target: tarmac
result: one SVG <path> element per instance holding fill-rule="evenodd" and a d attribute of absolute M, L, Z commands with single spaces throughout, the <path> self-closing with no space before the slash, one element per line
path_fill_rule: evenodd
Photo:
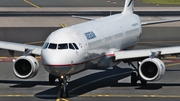
<path fill-rule="evenodd" d="M 136 86 L 130 86 L 130 73 L 132 72 L 132 68 L 127 64 L 121 63 L 116 67 L 110 69 L 104 70 L 87 70 L 72 76 L 69 84 L 70 94 L 70 98 L 65 99 L 63 98 L 57 98 L 58 89 L 57 82 L 56 85 L 49 85 L 48 80 L 48 74 L 45 70 L 41 64 L 40 69 L 36 77 L 29 79 L 25 80 L 21 80 L 15 77 L 12 71 L 12 67 L 13 63 L 9 61 L 4 62 L 0 62 L 1 71 L 0 72 L 0 100 L 17 101 L 17 100 L 36 101 L 97 101 L 102 100 L 107 101 L 111 100 L 116 101 L 130 101 L 134 100 L 143 101 L 145 100 L 150 101 L 154 100 L 163 101 L 180 101 L 180 90 L 179 88 L 180 84 L 179 75 L 179 70 L 180 62 L 171 62 L 166 64 L 167 66 L 166 73 L 160 81 L 153 82 L 149 82 L 148 85 L 143 87 L 139 84 Z M 10 19 L 8 21 L 4 20 L 4 25 L 9 25 L 5 27 L 0 27 L 0 40 L 15 42 L 25 43 L 37 45 L 42 45 L 47 36 L 53 31 L 60 28 L 60 23 L 64 23 L 68 26 L 78 23 L 87 21 L 85 20 L 75 18 L 59 17 L 6 17 L 6 19 Z M 180 22 L 164 24 L 159 24 L 155 26 L 149 26 L 143 27 L 143 32 L 140 41 L 136 47 L 136 49 L 152 48 L 174 46 L 179 46 L 180 42 L 179 38 L 180 26 Z M 145 21 L 177 18 L 175 17 L 141 17 L 142 20 Z M 9 56 L 7 51 L 1 50 L 0 52 L 0 56 Z M 49 20 L 45 27 L 39 27 L 44 25 L 44 21 L 48 20 L 44 18 L 48 18 Z M 23 53 L 16 53 L 17 55 L 21 55 Z M 67 20 L 61 20 L 65 18 Z M 65 21 L 63 22 L 57 22 L 59 21 Z M 10 24 L 5 24 L 8 22 Z"/>
<path fill-rule="evenodd" d="M 32 5 L 31 3 L 27 3 L 21 0 L 17 1 L 19 5 L 22 5 L 27 4 L 31 6 L 26 6 L 20 7 L 15 2 L 14 5 L 17 5 L 16 7 L 12 6 L 6 6 L 5 5 L 10 4 L 11 4 L 12 0 L 6 0 L 1 4 L 0 2 L 0 4 L 5 6 L 1 6 L 0 7 L 0 23 L 1 21 L 0 27 L 60 27 L 60 24 L 64 24 L 67 26 L 73 25 L 79 23 L 85 22 L 86 20 L 70 17 L 74 14 L 78 14 L 80 15 L 89 13 L 88 14 L 92 17 L 99 18 L 105 16 L 101 16 L 102 12 L 106 12 L 106 15 L 111 15 L 113 11 L 114 12 L 120 12 L 123 10 L 123 6 L 119 7 L 115 6 L 115 7 L 112 5 L 107 7 L 106 5 L 110 3 L 105 2 L 102 6 L 96 7 L 98 6 L 92 6 L 84 7 L 80 6 L 84 4 L 84 3 L 77 5 L 79 6 L 74 7 L 70 7 L 66 5 L 65 7 L 56 7 L 52 6 L 46 7 L 41 7 L 37 8 L 37 7 Z M 135 12 L 139 12 L 140 14 L 144 13 L 146 15 L 152 15 L 150 16 L 141 16 L 143 21 L 144 20 L 148 20 L 150 21 L 155 20 L 168 19 L 175 18 L 179 18 L 180 14 L 180 7 L 176 6 L 172 7 L 172 5 L 167 7 L 161 7 L 157 6 L 153 7 L 152 5 L 140 7 L 145 4 L 138 1 L 134 1 L 138 6 L 134 8 Z M 29 0 L 29 2 L 34 1 L 34 5 L 37 2 L 38 3 L 42 3 L 34 0 Z M 69 16 L 57 16 L 58 14 L 67 15 Z M 157 17 L 162 15 L 164 14 L 167 16 L 161 17 Z M 93 14 L 96 15 L 96 13 L 100 14 L 97 16 L 93 16 Z M 173 26 L 178 26 L 178 24 L 174 23 Z M 122 0 L 121 2 L 124 6 L 124 1 Z M 66 3 L 71 5 L 70 1 Z M 93 3 L 96 1 L 90 1 Z M 41 16 L 35 16 L 39 14 Z M 61 0 L 60 0 L 62 2 L 66 2 Z M 171 16 L 173 15 L 171 14 L 175 15 L 177 16 Z M 49 1 L 45 0 L 46 1 L 45 3 Z M 154 15 L 158 15 L 159 16 L 154 16 Z M 87 3 L 87 2 L 88 1 L 84 2 Z M 103 2 L 105 1 L 100 1 Z"/>
<path fill-rule="evenodd" d="M 47 16 L 43 17 L 44 16 L 38 17 L 31 17 L 25 16 L 27 17 L 0 17 L 0 23 L 1 21 L 0 27 L 59 27 L 60 29 L 61 25 L 59 24 L 65 24 L 65 26 L 69 26 L 80 23 L 87 22 L 88 20 L 81 19 L 77 18 L 74 18 L 70 16 L 61 16 L 45 17 Z M 141 20 L 144 21 L 153 21 L 167 19 L 176 19 L 180 18 L 180 16 L 171 16 L 167 17 L 169 16 L 164 17 L 160 16 L 153 16 L 149 17 L 141 17 Z M 167 26 L 180 27 L 179 22 L 174 22 L 172 23 L 162 24 L 152 25 L 155 26 L 165 26 L 163 27 Z M 90 16 L 93 18 L 100 18 L 104 16 L 102 16 Z"/>
<path fill-rule="evenodd" d="M 50 0 L 52 1 L 46 0 L 42 0 L 44 1 L 38 0 L 14 0 L 16 1 L 12 0 L 1 0 L 0 3 L 0 7 L 34 7 L 38 8 L 45 7 L 123 7 L 124 5 L 125 0 Z M 166 5 L 148 4 L 144 3 L 139 0 L 134 0 L 136 8 L 137 7 L 157 7 L 155 6 L 162 7 L 168 7 L 170 6 L 177 7 L 180 5 Z"/>
<path fill-rule="evenodd" d="M 179 68 L 180 64 L 176 57 L 172 59 L 166 61 L 166 66 L 167 66 L 165 75 L 163 77 L 160 81 L 149 82 L 147 86 L 140 86 L 139 82 L 137 86 L 130 86 L 130 73 L 132 72 L 132 68 L 127 64 L 121 63 L 116 67 L 105 70 L 87 70 L 72 76 L 69 84 L 70 94 L 70 98 L 65 99 L 57 98 L 58 88 L 58 82 L 54 85 L 49 85 L 48 80 L 48 74 L 43 67 L 40 61 L 40 69 L 36 77 L 29 79 L 25 80 L 21 80 L 15 77 L 12 71 L 12 67 L 13 63 L 9 60 L 5 62 L 3 61 L 0 62 L 1 71 L 0 72 L 0 100 L 2 101 L 6 100 L 11 101 L 23 100 L 30 101 L 86 101 L 97 101 L 101 100 L 106 101 L 112 100 L 113 101 L 133 101 L 131 100 L 145 101 L 143 100 L 150 101 L 154 100 L 161 101 L 180 101 L 180 78 Z M 44 41 L 51 32 L 55 30 L 60 28 L 60 24 L 65 24 L 66 26 L 70 26 L 79 23 L 86 22 L 87 20 L 80 19 L 69 16 L 49 16 L 51 17 L 43 16 L 0 16 L 0 40 L 14 42 L 18 42 L 28 44 L 38 45 L 42 45 Z M 114 11 L 123 11 L 124 0 L 120 0 L 120 2 L 108 4 L 107 1 L 103 1 L 106 6 L 101 6 L 98 2 L 96 5 L 101 7 L 96 7 L 88 2 L 89 0 L 83 0 L 86 2 L 80 3 L 83 1 L 81 0 L 77 0 L 80 1 L 72 7 L 72 5 L 68 7 L 72 0 L 56 0 L 50 1 L 46 0 L 42 1 L 32 0 L 0 0 L 0 12 L 49 12 L 60 11 L 64 12 L 69 11 Z M 143 32 L 140 40 L 135 49 L 142 49 L 173 46 L 179 46 L 180 42 L 179 34 L 180 30 L 180 22 L 173 22 L 175 23 L 160 24 L 143 27 Z M 152 5 L 144 4 L 136 0 L 135 1 L 135 10 L 144 11 L 144 10 L 148 11 L 180 11 L 180 8 L 177 6 L 169 7 L 169 5 Z M 147 21 L 167 19 L 175 19 L 180 17 L 178 16 L 147 16 L 145 17 L 141 17 L 142 21 Z M 0 50 L 1 59 L 6 58 L 10 56 L 6 50 Z M 90 17 L 99 18 L 104 16 L 92 16 Z M 59 8 L 60 4 L 66 5 L 66 7 L 60 7 Z M 16 57 L 23 53 L 15 53 Z M 103 2 L 99 0 L 93 0 L 90 2 L 96 2 L 94 1 Z M 84 7 L 88 5 L 85 5 L 88 3 L 92 6 Z M 84 6 L 77 5 L 79 3 Z"/>
<path fill-rule="evenodd" d="M 57 12 L 55 11 L 59 12 L 63 12 L 74 11 L 74 12 L 79 11 L 88 11 L 86 12 L 91 11 L 121 11 L 125 8 L 123 7 L 115 7 L 111 6 L 113 7 L 44 7 L 40 8 L 30 7 L 0 7 L 0 11 L 3 12 L 16 12 L 14 11 L 19 12 Z M 134 11 L 180 11 L 180 7 L 136 7 L 135 6 Z"/>

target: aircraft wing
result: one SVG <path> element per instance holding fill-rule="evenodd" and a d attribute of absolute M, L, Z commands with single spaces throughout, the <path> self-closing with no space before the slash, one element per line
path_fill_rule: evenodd
<path fill-rule="evenodd" d="M 115 52 L 115 60 L 121 60 L 134 59 L 141 58 L 150 57 L 154 55 L 159 54 L 160 56 L 167 55 L 176 55 L 180 54 L 180 46 L 176 46 L 178 47 L 173 47 L 159 48 L 149 49 L 135 50 L 131 50 L 121 51 Z"/>
<path fill-rule="evenodd" d="M 155 21 L 143 22 L 141 24 L 142 26 L 146 25 L 150 25 L 155 24 L 164 23 L 173 22 L 180 21 L 180 19 L 172 19 L 170 20 L 163 20 Z"/>
<path fill-rule="evenodd" d="M 25 44 L 17 43 L 10 42 L 0 41 L 0 49 L 5 49 L 10 51 L 14 51 L 25 52 L 27 50 L 31 50 L 31 53 L 36 55 L 40 55 L 41 53 L 41 48 L 43 47 L 39 46 L 29 45 Z"/>

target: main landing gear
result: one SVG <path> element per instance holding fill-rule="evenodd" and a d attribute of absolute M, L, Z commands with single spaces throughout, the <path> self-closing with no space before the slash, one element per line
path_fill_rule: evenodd
<path fill-rule="evenodd" d="M 67 80 L 71 78 L 68 76 L 63 76 L 59 77 L 59 78 L 50 74 L 49 75 L 49 82 L 51 85 L 54 84 L 56 79 L 58 78 L 59 80 L 59 90 L 58 97 L 64 98 L 62 97 L 66 98 L 69 97 L 68 83 Z"/>
<path fill-rule="evenodd" d="M 137 81 L 140 80 L 142 86 L 146 86 L 147 85 L 147 81 L 142 79 L 139 74 L 138 67 L 139 67 L 139 63 L 137 63 L 137 68 L 134 66 L 135 65 L 130 62 L 129 64 L 136 70 L 132 72 L 131 75 L 131 84 L 132 86 L 136 86 L 137 85 Z"/>

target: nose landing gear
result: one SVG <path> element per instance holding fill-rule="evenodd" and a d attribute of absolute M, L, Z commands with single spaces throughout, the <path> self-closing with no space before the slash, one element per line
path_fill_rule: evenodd
<path fill-rule="evenodd" d="M 66 98 L 69 97 L 69 93 L 68 84 L 68 80 L 70 80 L 70 76 L 63 76 L 59 77 L 59 78 L 58 77 L 51 75 L 50 73 L 49 76 L 49 82 L 51 85 L 55 84 L 55 79 L 56 81 L 57 77 L 58 79 L 59 80 L 59 90 L 58 97 L 60 98 L 64 98 L 62 97 Z"/>
<path fill-rule="evenodd" d="M 68 83 L 67 80 L 71 77 L 67 76 L 61 76 L 59 79 L 59 92 L 58 96 L 62 98 L 65 97 L 65 98 L 69 97 Z"/>

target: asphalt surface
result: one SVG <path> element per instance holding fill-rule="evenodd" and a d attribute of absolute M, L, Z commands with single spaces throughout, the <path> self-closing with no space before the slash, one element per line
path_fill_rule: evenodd
<path fill-rule="evenodd" d="M 170 100 L 176 101 L 180 100 L 180 78 L 179 80 L 180 72 L 179 63 L 168 63 L 166 72 L 163 78 L 159 81 L 154 82 L 150 82 L 147 86 L 141 87 L 139 83 L 138 86 L 130 86 L 130 80 L 129 76 L 132 70 L 133 69 L 126 64 L 122 63 L 112 69 L 104 70 L 88 70 L 77 74 L 72 76 L 69 84 L 70 96 L 72 97 L 65 99 L 58 99 L 57 97 L 58 89 L 57 85 L 48 85 L 48 74 L 45 70 L 41 64 L 40 69 L 36 77 L 26 80 L 21 80 L 15 77 L 12 71 L 12 62 L 0 62 L 0 68 L 1 66 L 0 75 L 0 100 L 2 101 L 6 100 L 11 101 L 23 100 L 30 101 L 55 101 L 53 100 L 60 101 L 58 100 L 65 101 L 97 101 L 102 100 L 107 101 L 111 100 L 116 101 L 126 101 L 137 100 L 141 101 L 145 100 L 149 101 L 153 100 L 164 101 L 172 101 Z M 145 27 L 142 34 L 141 39 L 139 43 L 136 47 L 136 49 L 149 48 L 161 47 L 168 46 L 177 46 L 180 44 L 180 40 L 179 36 L 180 28 L 178 27 Z M 30 27 L 26 28 L 25 27 L 21 28 L 20 27 L 14 28 L 6 28 L 0 27 L 0 40 L 18 42 L 25 43 L 29 43 L 33 42 L 34 45 L 42 45 L 42 41 L 45 40 L 48 35 L 54 30 L 58 29 L 58 27 L 44 27 L 34 28 Z M 0 52 L 0 56 L 7 56 L 9 52 L 1 50 Z"/>
<path fill-rule="evenodd" d="M 104 70 L 88 70 L 77 74 L 72 76 L 69 85 L 70 94 L 70 98 L 64 99 L 57 99 L 58 87 L 58 82 L 54 85 L 49 85 L 48 80 L 48 74 L 45 70 L 41 64 L 40 69 L 36 77 L 26 80 L 21 80 L 15 77 L 12 71 L 12 62 L 0 62 L 0 101 L 20 101 L 18 100 L 35 101 L 97 101 L 101 100 L 108 101 L 110 100 L 115 101 L 133 101 L 131 100 L 145 101 L 143 100 L 150 101 L 154 100 L 161 101 L 180 101 L 180 79 L 179 81 L 180 72 L 179 63 L 168 63 L 166 72 L 163 78 L 159 81 L 154 82 L 150 82 L 147 86 L 141 87 L 139 83 L 138 86 L 130 86 L 130 75 L 132 68 L 127 65 L 122 63 L 112 69 Z M 105 0 L 42 0 L 0 0 L 0 7 L 37 7 L 35 8 L 42 7 L 124 7 L 124 0 L 120 0 L 115 3 L 111 0 L 110 4 Z M 38 45 L 42 45 L 47 36 L 53 31 L 60 27 L 0 27 L 0 40 L 7 41 Z M 141 39 L 135 49 L 151 48 L 171 46 L 177 46 L 180 44 L 180 40 L 179 36 L 180 28 L 178 27 L 145 27 L 142 34 Z M 140 0 L 135 0 L 135 7 L 153 7 L 158 6 L 153 4 L 145 4 L 138 1 Z M 0 50 L 0 57 L 10 56 L 6 50 Z M 160 5 L 157 7 L 163 7 L 176 6 L 178 5 Z M 22 53 L 15 52 L 15 55 L 21 55 Z"/>
<path fill-rule="evenodd" d="M 126 0 L 110 0 L 110 2 L 107 2 L 107 0 L 0 0 L 0 7 L 38 7 L 36 8 L 41 7 L 123 7 L 124 5 L 124 1 Z M 140 7 L 154 7 L 158 5 L 155 4 L 146 4 L 139 1 L 141 0 L 135 0 L 135 6 Z M 173 6 L 177 7 L 180 5 L 159 5 L 159 7 L 166 7 Z M 116 3 L 113 2 L 115 1 Z"/>

